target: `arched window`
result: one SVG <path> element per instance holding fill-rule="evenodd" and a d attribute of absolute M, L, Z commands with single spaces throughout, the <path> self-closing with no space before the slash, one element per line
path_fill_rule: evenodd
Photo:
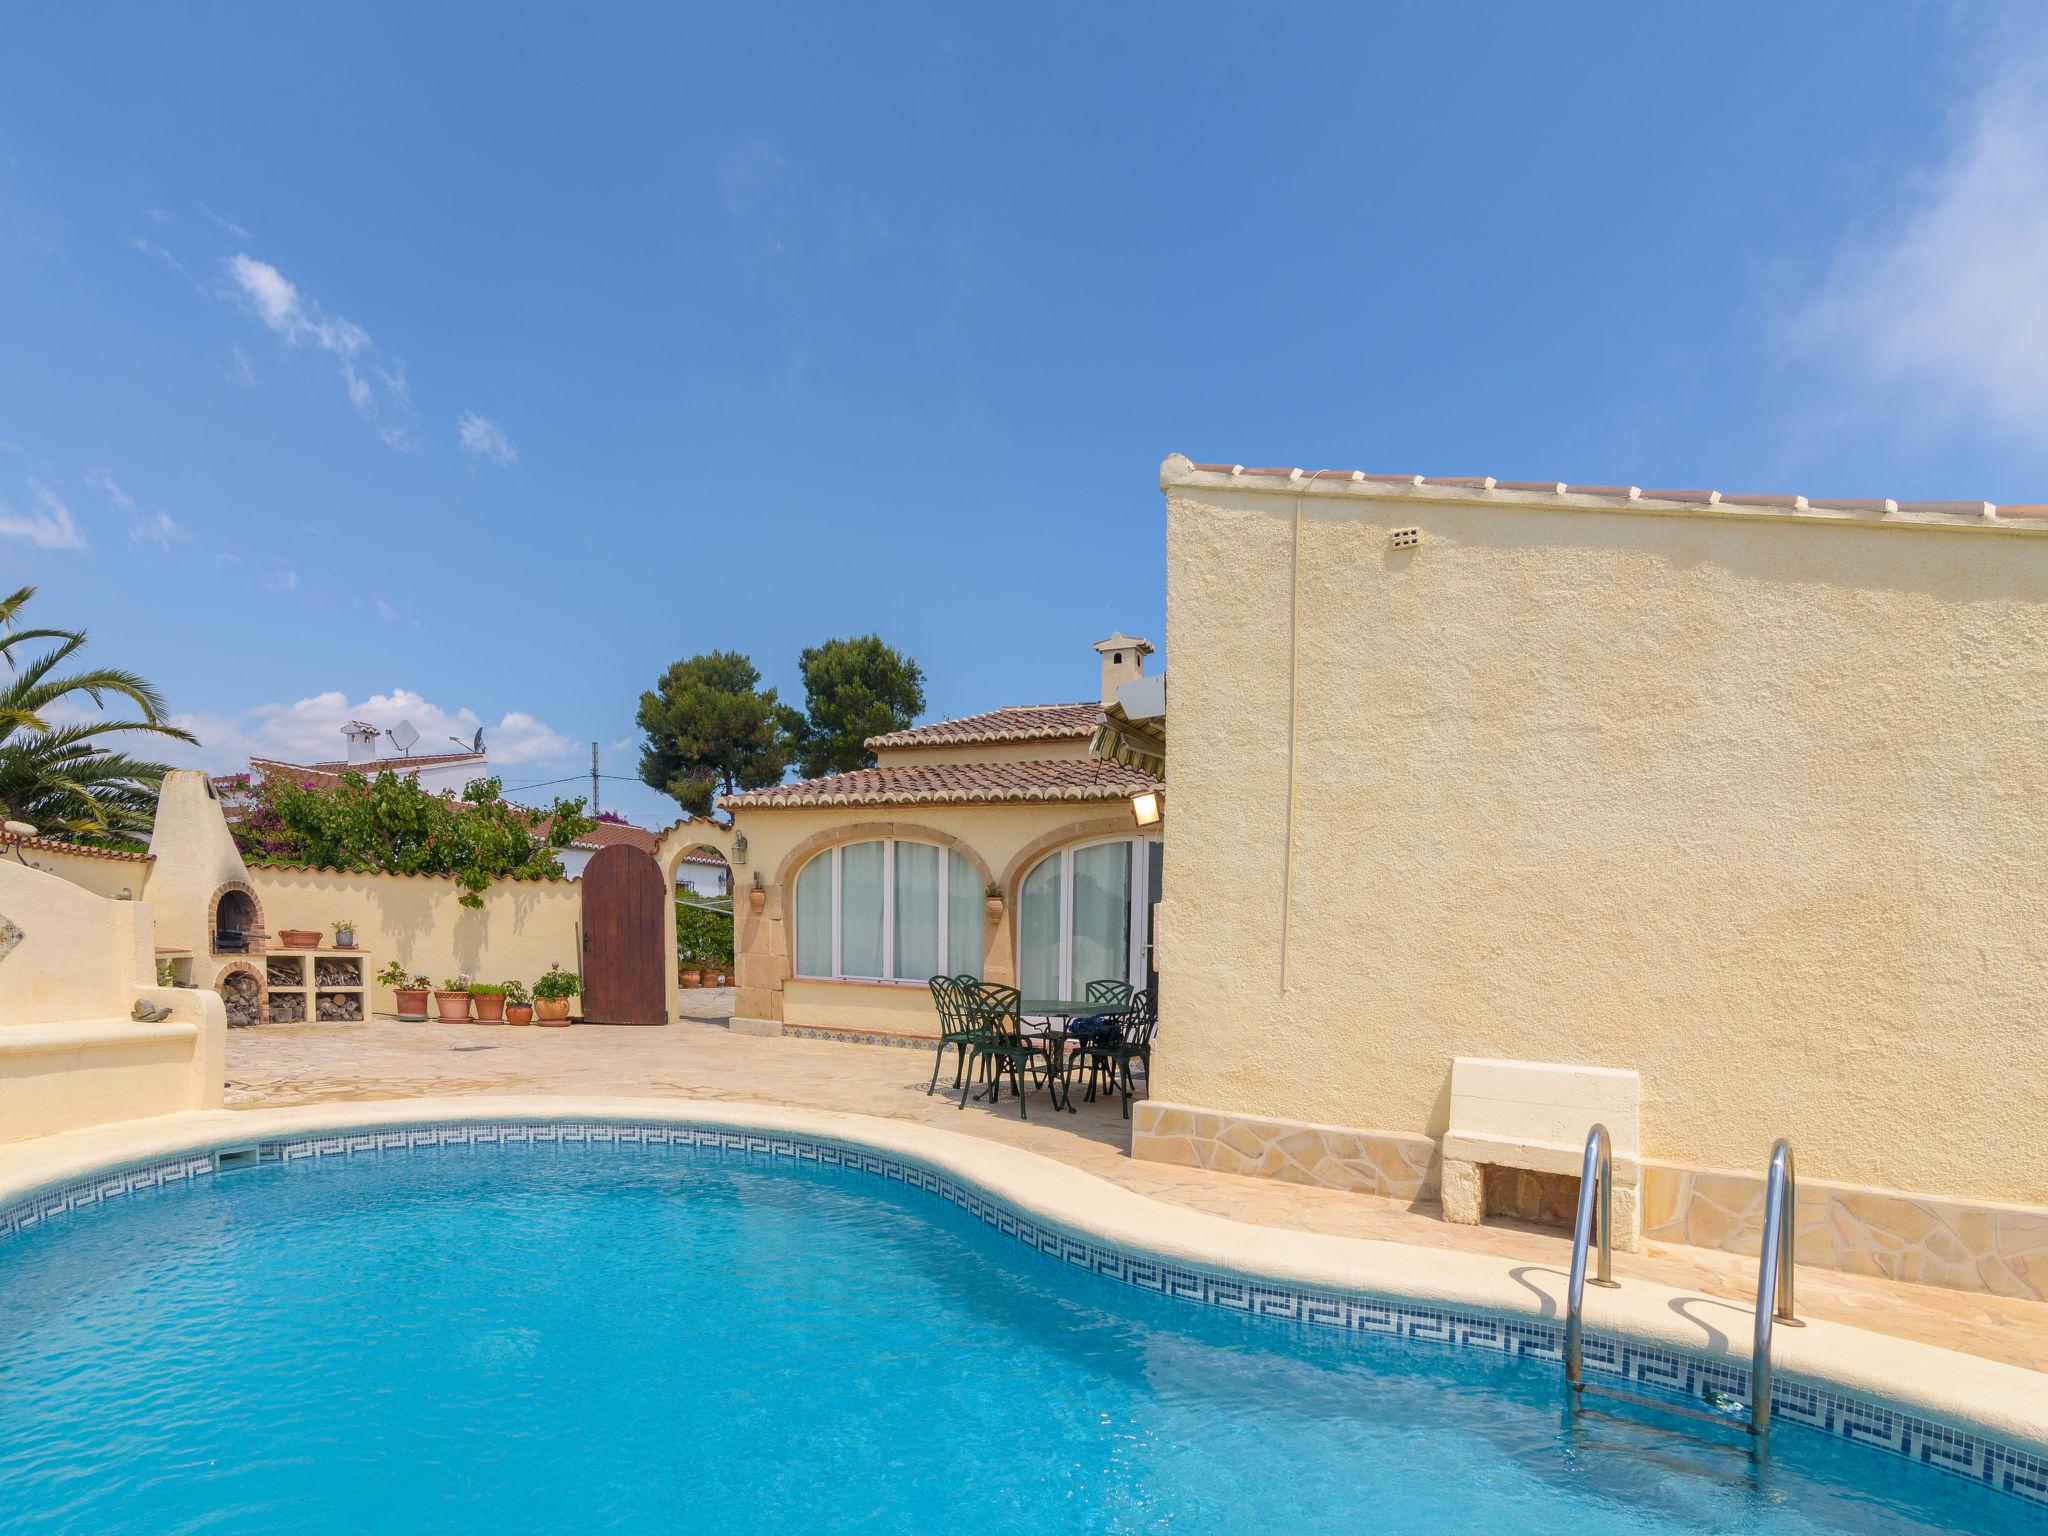
<path fill-rule="evenodd" d="M 1161 843 L 1152 839 L 1126 839 L 1077 845 L 1052 853 L 1032 868 L 1021 885 L 1017 920 L 1020 988 L 1028 999 L 1081 997 L 1092 980 L 1120 980 L 1138 988 L 1149 985 L 1151 958 L 1150 912 L 1161 891 Z"/>
<path fill-rule="evenodd" d="M 937 973 L 982 975 L 982 885 L 974 865 L 958 852 L 918 842 L 885 839 L 842 845 L 815 856 L 798 872 L 794 900 L 794 973 L 798 978 L 875 980 L 922 984 Z"/>

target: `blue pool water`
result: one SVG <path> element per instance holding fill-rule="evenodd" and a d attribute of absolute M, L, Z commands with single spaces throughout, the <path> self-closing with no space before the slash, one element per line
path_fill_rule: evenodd
<path fill-rule="evenodd" d="M 1556 1366 L 1243 1317 L 1151 1295 L 1035 1254 L 931 1195 L 858 1173 L 691 1147 L 468 1146 L 261 1167 L 117 1200 L 0 1241 L 0 1532 L 14 1533 L 879 1532 L 1590 1533 L 1980 1532 L 2048 1528 L 2027 1505 L 1949 1476 L 1788 1425 L 1767 1471 L 1751 1469 L 1734 1431 L 1707 1444 L 1652 1421 L 1564 1414 Z"/>

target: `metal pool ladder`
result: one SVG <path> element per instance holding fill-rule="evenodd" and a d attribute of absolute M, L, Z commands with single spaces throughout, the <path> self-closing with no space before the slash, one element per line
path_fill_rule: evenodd
<path fill-rule="evenodd" d="M 1586 1383 L 1583 1378 L 1583 1303 L 1586 1284 L 1613 1289 L 1611 1250 L 1612 1204 L 1612 1141 L 1605 1125 L 1596 1123 L 1588 1134 L 1583 1163 L 1568 1289 L 1563 1363 L 1574 1413 L 1586 1392 L 1721 1425 L 1728 1421 L 1712 1414 Z M 1774 1325 L 1804 1326 L 1795 1314 L 1794 1250 L 1797 1183 L 1792 1148 L 1786 1139 L 1776 1141 L 1769 1162 L 1752 1353 L 1748 1430 L 1755 1458 L 1767 1457 L 1772 1395 L 1772 1345 Z M 1597 1212 L 1598 1272 L 1589 1282 L 1586 1271 Z"/>

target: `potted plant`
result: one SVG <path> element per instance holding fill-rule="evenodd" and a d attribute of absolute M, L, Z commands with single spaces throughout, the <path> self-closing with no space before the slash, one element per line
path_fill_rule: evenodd
<path fill-rule="evenodd" d="M 530 1025 L 534 1016 L 534 1008 L 527 990 L 523 983 L 515 979 L 503 983 L 505 1022 L 509 1025 Z"/>
<path fill-rule="evenodd" d="M 471 1001 L 468 977 L 461 976 L 451 980 L 445 980 L 440 988 L 435 991 L 435 1000 L 441 1022 L 468 1022 L 470 1018 Z"/>
<path fill-rule="evenodd" d="M 285 928 L 279 930 L 279 941 L 285 948 L 300 949 L 318 949 L 321 938 L 319 930 L 304 930 Z"/>
<path fill-rule="evenodd" d="M 569 1022 L 569 1000 L 580 994 L 580 977 L 577 973 L 561 970 L 557 964 L 552 966 L 533 986 L 537 1024 L 565 1027 Z"/>
<path fill-rule="evenodd" d="M 416 1022 L 426 1020 L 429 983 L 425 976 L 410 975 L 394 960 L 387 964 L 376 976 L 377 984 L 394 989 L 396 1013 L 401 1020 Z"/>
<path fill-rule="evenodd" d="M 992 922 L 1001 919 L 1004 906 L 1003 890 L 1000 884 L 992 881 L 985 886 L 985 909 L 988 920 Z"/>
<path fill-rule="evenodd" d="M 355 930 L 352 920 L 336 920 L 332 925 L 334 931 L 336 948 L 356 948 Z"/>
<path fill-rule="evenodd" d="M 498 984 L 479 983 L 469 986 L 469 994 L 474 1005 L 476 1023 L 503 1023 L 507 1000 L 505 988 Z"/>
<path fill-rule="evenodd" d="M 679 985 L 684 988 L 695 988 L 701 986 L 704 980 L 701 962 L 693 955 L 685 955 L 679 958 Z"/>
<path fill-rule="evenodd" d="M 748 896 L 750 909 L 757 914 L 764 910 L 766 892 L 758 869 L 753 875 L 753 883 Z"/>

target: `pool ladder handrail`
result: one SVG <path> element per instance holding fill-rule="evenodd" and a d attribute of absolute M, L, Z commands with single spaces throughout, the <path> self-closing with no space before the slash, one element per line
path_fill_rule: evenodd
<path fill-rule="evenodd" d="M 1570 1273 L 1564 1348 L 1564 1361 L 1567 1383 L 1575 1395 L 1583 1390 L 1582 1374 L 1583 1304 L 1589 1245 L 1598 1204 L 1598 1274 L 1590 1283 L 1602 1288 L 1619 1289 L 1612 1275 L 1611 1237 L 1612 1227 L 1612 1159 L 1610 1134 L 1604 1124 L 1595 1123 L 1588 1133 L 1583 1160 Z"/>
<path fill-rule="evenodd" d="M 1752 1352 L 1749 1430 L 1755 1457 L 1767 1455 L 1771 1412 L 1773 1327 L 1803 1327 L 1795 1313 L 1796 1165 L 1789 1141 L 1781 1138 L 1774 1144 L 1768 1170 Z M 1583 1162 L 1568 1288 L 1564 1348 L 1565 1375 L 1575 1409 L 1586 1386 L 1583 1380 L 1583 1303 L 1586 1284 L 1615 1289 L 1611 1258 L 1612 1190 L 1611 1136 L 1604 1124 L 1595 1123 L 1589 1131 Z M 1597 1212 L 1599 1248 L 1597 1276 L 1589 1281 L 1586 1270 Z M 1708 1417 L 1685 1409 L 1673 1409 L 1697 1417 Z"/>
<path fill-rule="evenodd" d="M 1795 1314 L 1795 1270 L 1797 1185 L 1795 1161 L 1789 1140 L 1781 1138 L 1774 1144 L 1768 1171 L 1752 1351 L 1749 1431 L 1758 1457 L 1767 1454 L 1773 1381 L 1772 1353 L 1774 1325 L 1804 1326 Z"/>

